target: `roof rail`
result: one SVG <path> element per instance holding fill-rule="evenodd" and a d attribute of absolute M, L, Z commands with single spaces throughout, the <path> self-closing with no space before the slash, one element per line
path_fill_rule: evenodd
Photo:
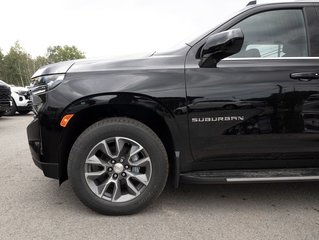
<path fill-rule="evenodd" d="M 254 1 L 250 1 L 247 5 L 247 6 L 256 5 L 257 3 L 257 1 L 256 0 Z"/>

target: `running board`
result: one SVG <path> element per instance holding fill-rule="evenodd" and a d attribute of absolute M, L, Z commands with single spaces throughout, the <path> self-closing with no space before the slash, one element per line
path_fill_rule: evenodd
<path fill-rule="evenodd" d="M 222 170 L 204 171 L 200 171 L 185 173 L 180 174 L 180 180 L 182 183 L 201 184 L 208 184 L 231 183 L 242 183 L 275 182 L 289 182 L 312 181 L 319 181 L 319 168 L 304 168 L 300 169 L 261 169 L 239 170 Z"/>

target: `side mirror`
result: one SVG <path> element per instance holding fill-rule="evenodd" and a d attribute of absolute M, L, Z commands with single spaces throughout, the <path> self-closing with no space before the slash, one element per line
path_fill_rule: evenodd
<path fill-rule="evenodd" d="M 203 47 L 202 47 L 200 55 L 201 59 L 199 65 L 201 67 L 216 67 L 218 62 L 225 58 L 237 53 L 241 50 L 244 40 L 244 35 L 241 29 L 234 29 L 215 34 L 209 37 Z"/>

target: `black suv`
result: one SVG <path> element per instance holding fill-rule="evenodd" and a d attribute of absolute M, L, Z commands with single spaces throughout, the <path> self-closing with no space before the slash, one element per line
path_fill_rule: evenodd
<path fill-rule="evenodd" d="M 0 80 L 0 117 L 4 115 L 6 112 L 10 110 L 12 102 L 11 101 L 11 93 L 10 86 L 4 82 Z"/>
<path fill-rule="evenodd" d="M 266 182 L 319 180 L 319 3 L 294 2 L 259 5 L 249 5 L 236 16 L 173 51 L 154 54 L 145 58 L 114 61 L 70 61 L 47 66 L 40 69 L 33 75 L 33 101 L 36 117 L 27 129 L 30 147 L 35 164 L 41 168 L 47 177 L 59 179 L 60 183 L 69 178 L 76 194 L 85 205 L 103 214 L 129 214 L 139 211 L 161 194 L 169 175 L 176 188 L 180 182 L 206 184 L 219 183 Z"/>

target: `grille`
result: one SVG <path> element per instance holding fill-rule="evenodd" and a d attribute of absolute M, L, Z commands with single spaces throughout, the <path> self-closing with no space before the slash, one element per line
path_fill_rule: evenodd
<path fill-rule="evenodd" d="M 27 91 L 24 95 L 26 99 L 30 100 L 31 99 L 31 95 L 29 90 L 28 93 Z"/>
<path fill-rule="evenodd" d="M 0 86 L 0 100 L 3 101 L 10 101 L 11 99 L 11 93 L 10 88 L 4 86 Z"/>

